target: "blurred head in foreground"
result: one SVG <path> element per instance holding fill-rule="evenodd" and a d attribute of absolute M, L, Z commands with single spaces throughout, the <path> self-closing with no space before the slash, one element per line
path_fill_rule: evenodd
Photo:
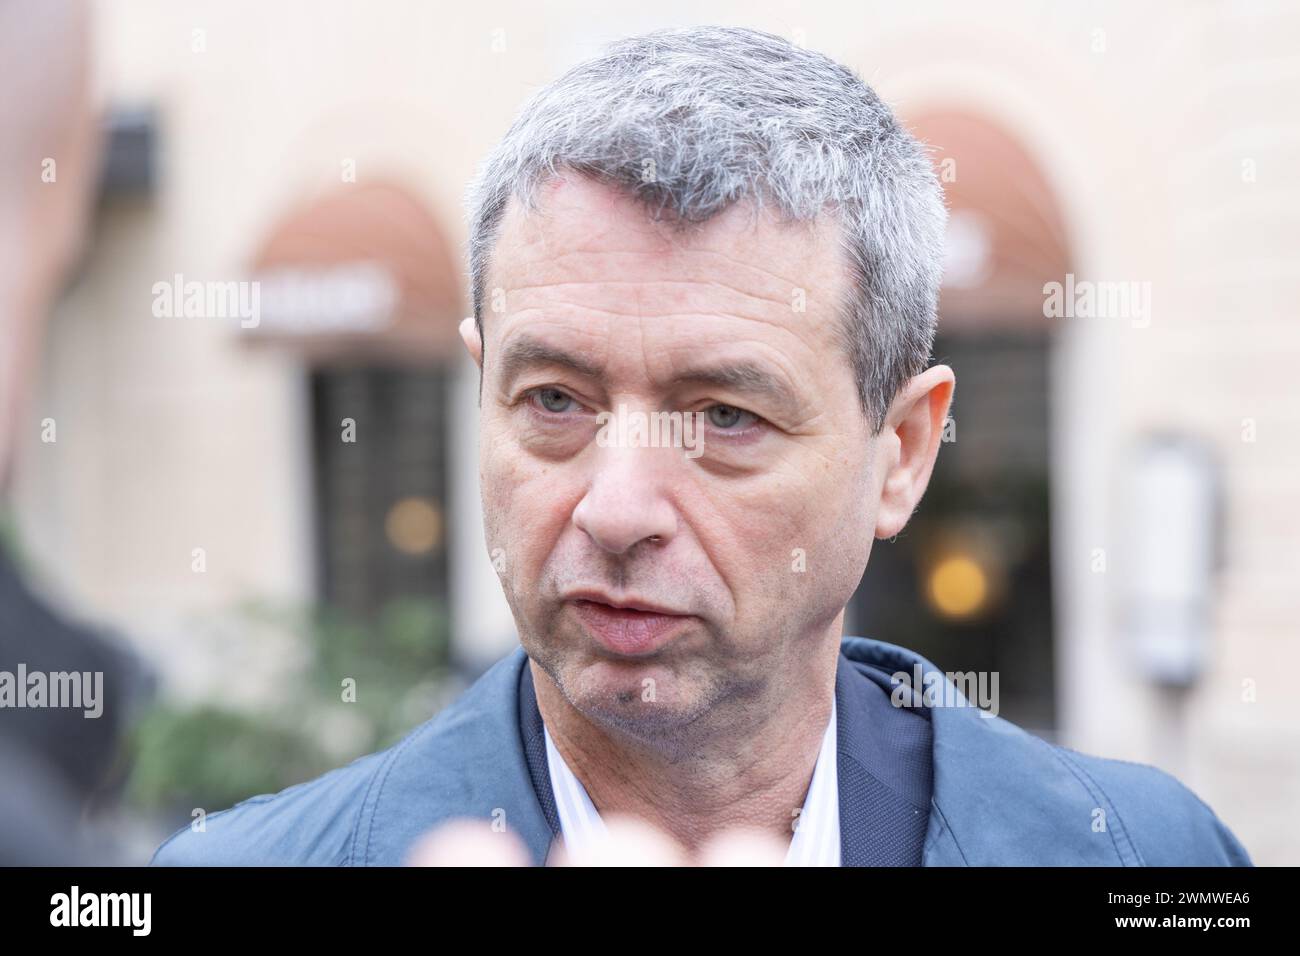
<path fill-rule="evenodd" d="M 0 55 L 7 92 L 0 99 L 0 341 L 5 342 L 0 354 L 0 490 L 7 483 L 20 419 L 26 410 L 44 325 L 50 308 L 76 256 L 81 241 L 91 187 L 97 171 L 96 127 L 89 86 L 89 19 L 85 5 L 75 0 L 8 0 L 0 5 Z"/>
<path fill-rule="evenodd" d="M 0 56 L 7 91 L 0 98 L 0 343 L 0 498 L 4 495 L 21 435 L 38 427 L 31 405 L 45 322 L 78 254 L 98 167 L 97 126 L 89 89 L 90 33 L 86 6 L 75 0 L 6 0 L 0 3 Z M 0 547 L 0 669 L 16 696 L 30 693 L 21 675 L 87 675 L 100 680 L 95 711 L 54 706 L 16 707 L 10 700 L 0 717 L 0 863 L 34 865 L 110 862 L 113 853 L 86 837 L 83 810 L 100 789 L 115 757 L 128 700 L 138 691 L 142 673 L 134 656 L 99 634 L 62 618 L 30 587 Z"/>

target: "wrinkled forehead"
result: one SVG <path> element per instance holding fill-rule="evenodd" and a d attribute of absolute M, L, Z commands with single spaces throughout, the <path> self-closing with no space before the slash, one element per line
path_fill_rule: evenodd
<path fill-rule="evenodd" d="M 747 200 L 735 203 L 704 222 L 683 222 L 642 202 L 624 189 L 575 174 L 554 177 L 537 188 L 531 205 L 512 198 L 499 227 L 485 282 L 485 334 L 492 340 L 493 315 L 518 313 L 547 300 L 622 315 L 666 316 L 677 312 L 751 318 L 815 332 L 816 324 L 840 312 L 849 281 L 837 218 L 830 212 L 812 221 L 782 221 L 766 206 Z"/>

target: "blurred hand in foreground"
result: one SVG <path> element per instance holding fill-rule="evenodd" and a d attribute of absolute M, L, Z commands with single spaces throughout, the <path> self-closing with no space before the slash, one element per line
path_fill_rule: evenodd
<path fill-rule="evenodd" d="M 639 819 L 613 816 L 606 823 L 606 837 L 573 850 L 562 844 L 550 855 L 549 865 L 560 866 L 781 866 L 788 850 L 777 838 L 763 831 L 733 830 L 724 833 L 705 844 L 694 856 L 668 835 Z M 475 820 L 455 820 L 444 824 L 424 835 L 413 847 L 407 861 L 411 866 L 530 866 L 530 856 L 522 840 L 512 832 L 494 829 L 490 822 Z"/>

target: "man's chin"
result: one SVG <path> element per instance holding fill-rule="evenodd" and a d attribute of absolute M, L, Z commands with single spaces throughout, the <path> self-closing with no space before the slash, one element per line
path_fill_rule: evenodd
<path fill-rule="evenodd" d="M 596 657 L 560 664 L 558 684 L 566 699 L 588 719 L 601 725 L 643 738 L 661 737 L 693 722 L 701 713 L 706 695 L 699 683 L 667 663 L 644 659 L 611 659 Z"/>

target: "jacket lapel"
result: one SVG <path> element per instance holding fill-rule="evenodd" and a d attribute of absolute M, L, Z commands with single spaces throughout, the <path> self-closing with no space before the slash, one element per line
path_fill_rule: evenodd
<path fill-rule="evenodd" d="M 552 788 L 544 732 L 544 725 L 536 699 L 531 667 L 526 664 L 521 669 L 519 685 L 519 700 L 520 730 L 524 745 L 524 752 L 529 776 L 542 811 L 553 837 L 561 837 L 561 826 Z"/>
<path fill-rule="evenodd" d="M 920 866 L 928 820 L 930 783 L 930 723 L 922 712 L 893 707 L 881 682 L 887 675 L 874 675 L 858 667 L 841 652 L 836 676 L 837 734 L 837 764 L 842 866 Z"/>

